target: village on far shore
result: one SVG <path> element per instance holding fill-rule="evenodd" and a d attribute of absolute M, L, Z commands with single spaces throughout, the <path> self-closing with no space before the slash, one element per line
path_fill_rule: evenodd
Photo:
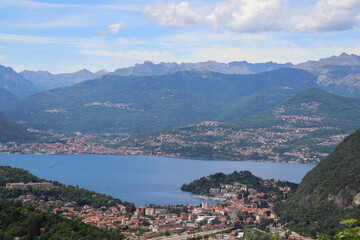
<path fill-rule="evenodd" d="M 331 127 L 314 127 L 276 126 L 271 128 L 235 129 L 228 127 L 217 121 L 204 121 L 197 124 L 191 124 L 176 130 L 143 137 L 132 137 L 127 134 L 113 134 L 108 133 L 98 134 L 83 134 L 77 131 L 73 136 L 47 131 L 42 131 L 34 129 L 28 129 L 28 131 L 41 136 L 42 141 L 31 143 L 21 143 L 11 142 L 0 144 L 0 152 L 30 154 L 96 154 L 153 156 L 204 159 L 255 161 L 283 162 L 294 163 L 318 163 L 323 159 L 328 156 L 332 149 L 344 139 L 348 134 L 336 134 L 319 136 L 299 145 L 289 143 L 306 137 L 319 131 L 336 131 Z M 322 119 L 311 119 L 304 117 L 291 116 L 293 121 L 322 121 Z M 202 156 L 203 151 L 196 152 L 196 150 L 190 153 L 188 149 L 205 149 L 212 155 L 208 156 Z M 188 130 L 190 128 L 196 128 L 196 131 Z M 210 142 L 203 139 L 215 139 Z M 324 152 L 324 148 L 329 149 Z M 171 148 L 167 147 L 170 143 Z"/>

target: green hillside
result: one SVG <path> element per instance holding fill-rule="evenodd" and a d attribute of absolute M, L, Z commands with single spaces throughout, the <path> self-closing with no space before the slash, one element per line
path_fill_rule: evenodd
<path fill-rule="evenodd" d="M 181 190 L 191 192 L 197 194 L 210 194 L 210 188 L 221 188 L 221 185 L 238 183 L 244 184 L 249 188 L 255 188 L 259 192 L 267 193 L 275 190 L 279 194 L 281 194 L 280 190 L 275 187 L 265 185 L 263 179 L 259 177 L 255 176 L 249 171 L 239 171 L 241 172 L 234 171 L 233 173 L 227 174 L 221 173 L 221 172 L 210 175 L 209 176 L 200 178 L 193 181 L 188 184 L 184 184 L 181 186 Z M 290 189 L 297 189 L 297 184 L 286 181 L 277 181 L 277 185 L 282 187 L 287 186 L 292 188 Z"/>
<path fill-rule="evenodd" d="M 290 228 L 303 234 L 315 236 L 316 232 L 323 232 L 332 235 L 339 229 L 338 224 L 341 220 L 352 218 L 359 219 L 360 213 L 360 129 L 346 138 L 332 153 L 332 154 L 310 171 L 303 179 L 296 192 L 279 210 L 283 221 L 287 222 Z"/>
<path fill-rule="evenodd" d="M 24 189 L 14 188 L 13 189 L 5 188 L 6 183 L 33 182 L 44 182 L 45 180 L 38 178 L 26 170 L 7 166 L 0 166 L 0 239 L 13 239 L 17 237 L 24 239 L 124 239 L 123 235 L 118 232 L 112 232 L 85 224 L 79 219 L 75 220 L 71 220 L 55 215 L 51 211 L 61 206 L 54 203 L 56 201 L 65 205 L 71 203 L 71 206 L 81 209 L 87 204 L 100 208 L 101 206 L 112 207 L 118 204 L 124 204 L 130 210 L 135 208 L 133 204 L 116 199 L 109 196 L 84 189 L 67 185 L 67 186 L 55 181 L 53 183 L 55 187 L 48 189 L 38 189 L 28 188 Z M 31 195 L 33 201 L 26 203 L 22 203 L 22 201 L 13 201 L 21 199 L 21 196 L 27 196 Z M 97 198 L 93 198 L 94 194 L 96 194 Z M 34 208 L 42 209 L 43 211 L 38 210 Z"/>
<path fill-rule="evenodd" d="M 0 143 L 8 142 L 12 141 L 19 142 L 24 142 L 33 141 L 36 139 L 31 134 L 22 127 L 11 121 L 5 117 L 0 113 Z"/>
<path fill-rule="evenodd" d="M 262 92 L 253 94 L 249 96 L 241 97 L 236 101 L 229 103 L 224 112 L 220 115 L 219 119 L 222 121 L 234 123 L 239 121 L 243 119 L 272 108 L 278 105 L 291 96 L 297 92 L 290 88 L 275 88 L 277 89 L 272 89 Z"/>
<path fill-rule="evenodd" d="M 8 106 L 12 103 L 18 100 L 20 99 L 15 95 L 8 91 L 2 88 L 0 88 L 0 109 Z"/>
<path fill-rule="evenodd" d="M 315 78 L 311 74 L 299 69 L 281 69 L 270 72 L 250 75 L 229 75 L 204 71 L 179 71 L 163 76 L 136 77 L 136 76 L 123 77 L 111 75 L 101 77 L 98 79 L 86 81 L 70 87 L 56 89 L 40 93 L 18 102 L 7 108 L 3 113 L 12 120 L 23 122 L 25 126 L 44 130 L 51 129 L 64 132 L 117 132 L 138 133 L 185 125 L 191 123 L 216 118 L 226 110 L 227 105 L 242 97 L 276 88 L 290 88 L 297 91 L 315 85 Z"/>
<path fill-rule="evenodd" d="M 244 128 L 253 127 L 271 127 L 277 125 L 284 125 L 300 127 L 322 127 L 327 126 L 341 129 L 342 132 L 351 132 L 360 127 L 358 119 L 360 119 L 360 99 L 354 98 L 343 97 L 328 93 L 322 90 L 315 88 L 311 88 L 299 92 L 274 108 L 242 120 L 238 122 L 239 126 Z"/>
<path fill-rule="evenodd" d="M 130 147 L 140 147 L 143 155 L 154 155 L 209 159 L 249 160 L 272 161 L 280 161 L 284 162 L 293 161 L 307 163 L 317 163 L 333 151 L 337 144 L 341 142 L 346 135 L 351 133 L 360 127 L 360 99 L 337 96 L 315 88 L 309 88 L 295 94 L 273 108 L 231 124 L 227 122 L 205 122 L 192 124 L 179 128 L 175 128 L 132 137 L 125 141 L 115 144 L 114 148 L 122 146 Z M 234 121 L 239 116 L 253 113 L 260 110 L 264 105 L 271 106 L 270 98 L 277 102 L 288 93 L 283 90 L 270 90 L 247 97 L 243 97 L 243 101 L 233 107 L 234 111 L 228 110 L 227 121 Z M 271 98 L 271 93 L 277 94 Z M 255 101 L 246 101 L 251 98 Z"/>
<path fill-rule="evenodd" d="M 0 238 L 5 239 L 72 239 L 124 239 L 125 237 L 119 233 L 107 231 L 93 226 L 87 225 L 79 220 L 71 220 L 59 217 L 52 213 L 43 212 L 39 210 L 36 210 L 32 207 L 26 207 L 21 205 L 21 202 L 17 202 L 0 199 Z"/>

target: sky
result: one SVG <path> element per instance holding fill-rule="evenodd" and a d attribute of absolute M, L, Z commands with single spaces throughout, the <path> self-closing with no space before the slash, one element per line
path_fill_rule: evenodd
<path fill-rule="evenodd" d="M 189 1 L 151 0 L 72 0 L 0 0 L 0 65 L 9 66 L 17 71 L 28 70 L 46 70 L 53 73 L 72 72 L 85 68 L 94 71 L 105 69 L 109 71 L 129 66 L 149 60 L 155 63 L 166 62 L 198 62 L 211 60 L 220 62 L 245 61 L 255 63 L 271 61 L 282 63 L 291 62 L 295 64 L 341 54 L 343 52 L 360 55 L 360 0 L 193 0 Z"/>

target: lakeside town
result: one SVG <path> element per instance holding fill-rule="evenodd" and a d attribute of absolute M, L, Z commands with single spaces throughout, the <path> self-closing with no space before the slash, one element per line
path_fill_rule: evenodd
<path fill-rule="evenodd" d="M 202 202 L 200 206 L 187 205 L 183 206 L 162 206 L 158 205 L 136 206 L 135 211 L 129 211 L 126 206 L 119 204 L 110 207 L 102 206 L 98 208 L 88 205 L 80 205 L 75 201 L 68 202 L 60 200 L 56 200 L 46 196 L 46 191 L 56 187 L 50 182 L 28 183 L 6 183 L 6 189 L 15 189 L 28 190 L 27 194 L 21 195 L 13 199 L 22 201 L 25 205 L 33 206 L 43 211 L 50 211 L 67 219 L 81 219 L 84 223 L 113 231 L 120 231 L 123 235 L 133 239 L 188 239 L 207 236 L 207 239 L 243 239 L 249 229 L 269 234 L 277 234 L 281 237 L 287 237 L 291 239 L 310 239 L 288 231 L 282 227 L 274 210 L 276 202 L 285 198 L 290 191 L 290 187 L 279 187 L 274 180 L 263 180 L 262 185 L 278 190 L 265 193 L 259 192 L 255 189 L 237 182 L 233 184 L 220 184 L 220 188 L 210 188 L 209 196 L 224 198 L 223 202 L 211 205 L 206 201 Z M 30 192 L 34 190 L 44 190 L 43 196 L 37 197 Z M 97 194 L 93 194 L 91 198 L 96 198 Z"/>
<path fill-rule="evenodd" d="M 319 132 L 333 132 L 337 129 L 330 127 L 295 127 L 291 125 L 278 126 L 266 128 L 237 129 L 216 121 L 204 121 L 197 124 L 191 124 L 181 128 L 147 136 L 132 136 L 125 134 L 83 134 L 77 131 L 74 136 L 68 136 L 51 132 L 44 133 L 38 130 L 32 129 L 27 130 L 41 135 L 42 140 L 36 143 L 21 143 L 9 142 L 5 144 L 0 144 L 0 152 L 31 154 L 106 154 L 179 157 L 201 159 L 246 160 L 299 163 L 318 163 L 327 156 L 335 146 L 345 138 L 348 134 L 315 134 Z"/>

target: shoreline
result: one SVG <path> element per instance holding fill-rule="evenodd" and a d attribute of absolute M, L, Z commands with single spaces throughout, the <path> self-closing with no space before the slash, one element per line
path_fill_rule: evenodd
<path fill-rule="evenodd" d="M 106 153 L 108 154 L 96 153 L 42 153 L 38 152 L 34 153 L 18 152 L 11 153 L 13 152 L 1 152 L 0 150 L 0 154 L 13 154 L 34 155 L 60 155 L 58 156 L 65 155 L 95 155 L 116 156 L 132 156 L 137 157 L 135 156 L 146 157 L 159 157 L 164 158 L 183 159 L 187 159 L 203 161 L 219 161 L 240 162 L 252 162 L 271 163 L 275 163 L 294 164 L 315 165 L 319 164 L 317 163 L 304 163 L 292 161 L 285 162 L 279 161 L 278 162 L 274 161 L 255 160 L 251 160 L 245 159 L 247 160 L 226 159 L 213 159 L 185 157 L 180 157 L 182 156 L 176 157 L 172 156 L 160 155 L 152 155 L 132 154 L 112 154 Z"/>

